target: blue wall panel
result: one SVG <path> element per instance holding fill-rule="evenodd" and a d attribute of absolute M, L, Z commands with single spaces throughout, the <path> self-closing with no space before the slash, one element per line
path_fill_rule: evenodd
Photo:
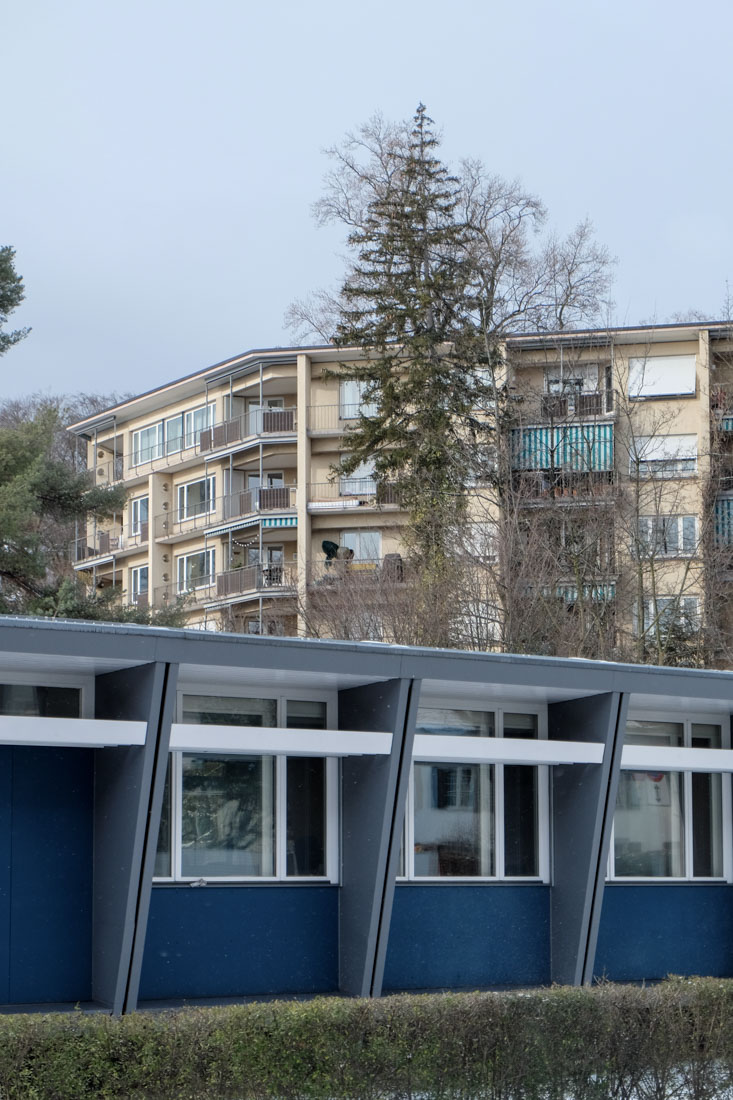
<path fill-rule="evenodd" d="M 550 942 L 549 887 L 542 885 L 405 885 L 397 885 L 391 923 L 384 982 L 384 990 L 485 987 L 499 985 L 528 985 L 547 984 L 550 980 Z"/>
<path fill-rule="evenodd" d="M 155 887 L 152 894 L 141 980 L 140 997 L 146 999 L 214 997 L 295 992 L 312 993 L 335 991 L 338 987 L 338 888 L 334 886 L 255 886 Z"/>
<path fill-rule="evenodd" d="M 93 825 L 93 751 L 77 749 L 17 748 L 13 749 L 11 921 L 11 959 L 8 1001 L 18 1003 L 88 1000 L 91 993 L 92 877 Z"/>
<path fill-rule="evenodd" d="M 687 884 L 607 884 L 605 889 L 594 974 L 618 981 L 633 981 L 662 978 L 669 974 L 732 977 L 733 973 L 733 886 L 691 883 Z"/>
<path fill-rule="evenodd" d="M 12 772 L 13 748 L 3 746 L 0 750 L 0 1003 L 8 1003 L 10 995 L 10 918 L 11 872 Z"/>

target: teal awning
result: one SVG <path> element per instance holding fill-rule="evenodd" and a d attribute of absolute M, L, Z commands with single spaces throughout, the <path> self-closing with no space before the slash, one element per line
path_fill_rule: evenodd
<path fill-rule="evenodd" d="M 567 469 L 579 472 L 600 471 L 611 471 L 613 467 L 613 424 L 578 424 L 544 427 L 522 428 L 511 430 L 512 468 L 524 470 L 547 469 Z"/>
<path fill-rule="evenodd" d="M 733 416 L 724 416 L 721 420 L 721 430 L 728 432 L 733 432 Z"/>
<path fill-rule="evenodd" d="M 587 583 L 582 585 L 583 600 L 597 602 L 606 602 L 615 598 L 616 590 L 615 581 L 606 583 Z M 553 595 L 569 604 L 578 602 L 578 586 L 571 584 L 560 584 L 553 591 L 550 587 L 543 588 L 543 595 L 548 596 Z"/>
<path fill-rule="evenodd" d="M 733 545 L 733 497 L 718 497 L 715 502 L 715 537 L 716 545 L 721 546 L 729 546 Z"/>

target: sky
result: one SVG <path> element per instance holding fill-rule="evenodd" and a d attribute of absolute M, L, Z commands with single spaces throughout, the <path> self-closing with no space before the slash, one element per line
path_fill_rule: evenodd
<path fill-rule="evenodd" d="M 449 164 L 470 156 L 540 196 L 549 210 L 549 224 L 562 235 L 587 216 L 617 259 L 614 324 L 664 321 L 693 309 L 714 320 L 723 316 L 727 279 L 733 285 L 732 185 L 733 2 L 726 0 L 461 0 L 274 1 L 268 5 L 246 0 L 25 0 L 5 5 L 0 20 L 0 63 L 4 102 L 0 182 L 0 245 L 13 245 L 27 295 L 8 327 L 32 326 L 30 336 L 0 359 L 1 398 L 37 393 L 139 392 L 249 350 L 293 343 L 283 317 L 290 302 L 320 288 L 338 287 L 345 262 L 341 231 L 316 227 L 311 212 L 329 164 L 322 151 L 379 111 L 388 119 L 408 119 L 422 100 L 443 135 L 442 156 Z"/>

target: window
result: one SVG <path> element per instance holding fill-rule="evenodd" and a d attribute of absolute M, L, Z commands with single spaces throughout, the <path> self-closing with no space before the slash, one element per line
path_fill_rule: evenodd
<path fill-rule="evenodd" d="M 149 496 L 144 496 L 131 501 L 131 528 L 130 532 L 132 536 L 140 536 L 143 540 L 147 539 L 149 530 L 148 526 L 149 500 Z"/>
<path fill-rule="evenodd" d="M 215 406 L 213 402 L 168 418 L 163 421 L 132 433 L 132 465 L 134 466 L 160 458 L 165 454 L 170 455 L 198 444 L 201 432 L 213 425 L 215 417 Z"/>
<path fill-rule="evenodd" d="M 130 569 L 130 582 L 131 602 L 134 604 L 146 605 L 148 598 L 148 566 L 142 566 Z"/>
<path fill-rule="evenodd" d="M 365 529 L 341 532 L 340 541 L 341 546 L 353 551 L 353 561 L 377 562 L 381 560 L 381 531 L 369 528 Z"/>
<path fill-rule="evenodd" d="M 660 770 L 655 772 L 621 770 L 614 822 L 614 836 L 610 864 L 610 875 L 617 878 L 720 878 L 724 876 L 723 805 L 723 779 L 720 773 Z M 628 721 L 624 744 L 667 747 L 720 748 L 723 744 L 721 725 L 686 719 L 682 721 L 643 720 Z"/>
<path fill-rule="evenodd" d="M 654 635 L 658 629 L 662 635 L 666 635 L 672 630 L 679 630 L 682 634 L 694 632 L 699 623 L 699 597 L 687 596 L 658 596 L 644 600 L 644 632 Z"/>
<path fill-rule="evenodd" d="M 639 551 L 642 556 L 655 556 L 664 557 L 687 556 L 694 554 L 697 546 L 697 518 L 692 515 L 653 515 L 639 517 L 638 526 Z"/>
<path fill-rule="evenodd" d="M 640 399 L 670 396 L 694 396 L 696 391 L 696 359 L 695 355 L 653 356 L 629 359 L 629 396 L 633 399 Z"/>
<path fill-rule="evenodd" d="M 200 588 L 207 587 L 213 584 L 215 572 L 215 551 L 213 548 L 195 553 L 181 556 L 177 558 L 177 593 L 184 593 Z"/>
<path fill-rule="evenodd" d="M 33 684 L 0 684 L 0 716 L 28 716 L 68 718 L 77 718 L 81 716 L 81 690 L 76 687 L 54 686 L 41 686 Z"/>
<path fill-rule="evenodd" d="M 377 491 L 377 483 L 375 479 L 374 461 L 369 459 L 356 467 L 351 474 L 340 476 L 340 495 L 344 496 L 353 495 L 375 495 Z"/>
<path fill-rule="evenodd" d="M 362 415 L 369 417 L 377 416 L 378 411 L 378 405 L 376 401 L 365 401 L 364 396 L 368 383 L 354 380 L 341 380 L 339 388 L 339 411 L 341 420 L 357 419 Z"/>
<path fill-rule="evenodd" d="M 545 793 L 539 781 L 545 770 L 532 765 L 461 764 L 434 762 L 414 763 L 406 827 L 404 874 L 410 879 L 454 877 L 482 878 L 541 877 L 540 819 L 546 815 Z M 539 738 L 540 714 L 503 711 L 494 712 L 428 706 L 419 708 L 416 733 L 437 736 Z"/>
<path fill-rule="evenodd" d="M 216 503 L 216 479 L 213 475 L 205 478 L 200 479 L 178 486 L 177 494 L 179 519 L 183 520 L 215 511 Z"/>
<path fill-rule="evenodd" d="M 132 465 L 134 466 L 160 458 L 163 453 L 163 424 L 159 423 L 132 433 Z"/>
<path fill-rule="evenodd" d="M 337 860 L 328 843 L 337 837 L 336 821 L 329 829 L 328 814 L 336 811 L 335 761 L 323 758 L 229 755 L 202 753 L 172 753 L 167 774 L 155 869 L 156 876 L 179 879 L 325 878 L 335 876 Z M 327 704 L 325 700 L 222 697 L 184 695 L 181 700 L 181 719 L 187 724 L 327 729 Z"/>
<path fill-rule="evenodd" d="M 647 437 L 641 436 L 636 438 L 630 460 L 630 472 L 645 477 L 663 477 L 670 478 L 690 475 L 695 473 L 697 468 L 697 435 L 659 435 Z"/>

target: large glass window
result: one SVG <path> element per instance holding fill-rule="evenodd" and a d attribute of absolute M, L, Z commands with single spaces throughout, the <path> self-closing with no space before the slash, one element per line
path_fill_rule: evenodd
<path fill-rule="evenodd" d="M 163 453 L 163 423 L 158 423 L 132 433 L 132 465 L 136 466 L 160 458 Z"/>
<path fill-rule="evenodd" d="M 177 491 L 179 519 L 182 520 L 213 512 L 216 506 L 216 478 L 214 474 L 179 486 Z"/>
<path fill-rule="evenodd" d="M 215 416 L 215 403 L 211 402 L 207 404 L 166 419 L 142 429 L 132 432 L 132 466 L 137 465 L 157 459 L 163 456 L 177 453 L 186 448 L 196 446 L 199 442 L 201 432 L 214 424 Z"/>
<path fill-rule="evenodd" d="M 342 380 L 339 387 L 340 407 L 340 419 L 357 419 L 362 415 L 369 417 L 377 416 L 378 406 L 377 401 L 366 401 L 364 396 L 367 386 L 367 382 L 352 380 Z"/>
<path fill-rule="evenodd" d="M 437 761 L 414 764 L 410 806 L 413 811 L 406 824 L 408 842 L 404 850 L 410 854 L 403 872 L 409 877 L 540 877 L 540 769 L 534 765 L 457 764 Z M 425 706 L 418 709 L 416 734 L 470 738 L 501 736 L 522 739 L 539 737 L 539 714 Z"/>
<path fill-rule="evenodd" d="M 644 556 L 655 556 L 663 557 L 686 556 L 694 553 L 697 545 L 697 518 L 693 515 L 653 515 L 639 517 L 638 525 L 639 545 L 640 553 Z"/>
<path fill-rule="evenodd" d="M 655 771 L 621 770 L 614 822 L 614 838 L 611 873 L 614 877 L 669 878 L 714 878 L 723 876 L 722 793 L 722 775 L 714 773 L 661 770 Z M 625 744 L 666 747 L 721 748 L 722 732 L 720 725 L 681 721 L 632 720 L 627 723 Z"/>
<path fill-rule="evenodd" d="M 213 548 L 177 558 L 177 592 L 182 593 L 209 586 L 213 584 L 215 572 L 215 552 Z"/>
<path fill-rule="evenodd" d="M 79 688 L 61 686 L 57 687 L 25 684 L 0 684 L 0 716 L 14 716 L 76 718 L 81 716 L 81 692 Z"/>
<path fill-rule="evenodd" d="M 131 514 L 130 534 L 133 536 L 139 536 L 144 540 L 148 539 L 149 526 L 149 496 L 144 496 L 132 500 L 130 506 Z"/>
<path fill-rule="evenodd" d="M 323 877 L 327 876 L 328 798 L 329 763 L 325 758 L 258 756 L 198 752 L 173 754 L 168 771 L 156 860 L 156 876 L 179 878 L 272 878 Z M 185 724 L 272 727 L 283 721 L 287 729 L 326 729 L 326 702 L 319 700 L 287 700 L 212 696 L 189 694 L 181 698 L 181 718 Z"/>

